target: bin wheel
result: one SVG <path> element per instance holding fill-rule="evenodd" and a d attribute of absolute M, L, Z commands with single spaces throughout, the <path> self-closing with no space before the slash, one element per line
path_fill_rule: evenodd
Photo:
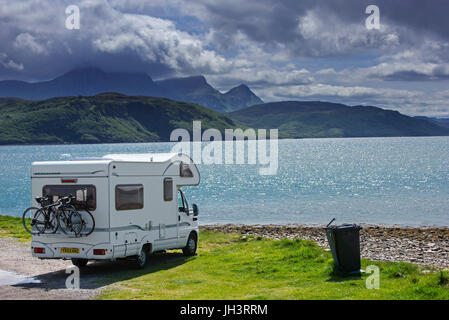
<path fill-rule="evenodd" d="M 71 259 L 73 265 L 81 268 L 86 266 L 88 262 L 88 259 L 84 259 L 75 258 Z"/>
<path fill-rule="evenodd" d="M 196 254 L 197 248 L 197 237 L 195 233 L 193 232 L 191 232 L 187 241 L 187 242 L 186 246 L 182 249 L 185 256 L 193 256 Z"/>

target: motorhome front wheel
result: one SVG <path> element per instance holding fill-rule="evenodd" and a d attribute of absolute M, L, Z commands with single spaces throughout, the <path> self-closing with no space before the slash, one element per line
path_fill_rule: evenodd
<path fill-rule="evenodd" d="M 192 232 L 189 236 L 186 247 L 184 248 L 183 249 L 183 254 L 186 256 L 192 256 L 196 254 L 197 246 L 197 239 L 196 234 Z"/>
<path fill-rule="evenodd" d="M 148 254 L 147 250 L 144 249 L 146 248 L 142 248 L 139 254 L 136 258 L 136 263 L 137 267 L 141 269 L 145 267 L 148 259 Z"/>

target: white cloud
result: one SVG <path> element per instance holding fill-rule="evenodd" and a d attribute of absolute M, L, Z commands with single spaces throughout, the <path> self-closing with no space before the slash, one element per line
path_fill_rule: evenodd
<path fill-rule="evenodd" d="M 422 92 L 417 91 L 376 88 L 357 86 L 339 86 L 317 83 L 319 84 L 293 86 L 271 87 L 266 93 L 277 99 L 294 98 L 298 99 L 303 98 L 321 98 L 325 97 L 358 99 L 367 98 L 377 98 L 400 99 L 410 99 L 422 96 Z"/>
<path fill-rule="evenodd" d="M 8 69 L 12 69 L 20 71 L 24 69 L 24 68 L 23 64 L 15 62 L 15 61 L 9 58 L 7 54 L 0 52 L 0 65 Z"/>
<path fill-rule="evenodd" d="M 447 90 L 441 91 L 436 94 L 436 98 L 437 96 L 439 99 L 448 99 L 449 101 L 449 89 Z M 447 104 L 447 100 L 445 102 L 445 104 Z"/>
<path fill-rule="evenodd" d="M 329 68 L 325 69 L 322 69 L 314 73 L 317 75 L 333 75 L 338 74 L 335 70 L 334 68 Z"/>
<path fill-rule="evenodd" d="M 29 50 L 33 53 L 38 54 L 48 54 L 48 52 L 45 46 L 38 42 L 36 40 L 34 36 L 28 33 L 20 33 L 15 39 L 14 43 L 13 44 L 14 48 L 21 50 Z"/>
<path fill-rule="evenodd" d="M 93 47 L 100 52 L 113 53 L 131 51 L 135 53 L 144 61 L 162 64 L 174 70 L 178 73 L 194 72 L 202 72 L 213 73 L 222 72 L 227 67 L 227 63 L 226 59 L 220 56 L 214 51 L 205 49 L 200 38 L 178 30 L 173 22 L 158 18 L 138 14 L 122 13 L 109 7 L 105 7 L 103 13 L 102 21 L 107 21 L 109 22 L 91 36 Z M 95 17 L 87 17 L 91 19 Z"/>
<path fill-rule="evenodd" d="M 298 34 L 306 41 L 307 45 L 305 49 L 297 49 L 296 51 L 306 51 L 313 56 L 332 56 L 350 52 L 356 50 L 373 48 L 377 50 L 391 50 L 400 45 L 399 34 L 387 25 L 383 25 L 380 31 L 373 32 L 369 30 L 361 23 L 349 23 L 346 21 L 342 21 L 338 15 L 334 14 L 323 15 L 322 11 L 318 8 L 307 11 L 305 15 L 300 17 L 298 22 L 297 29 Z"/>
<path fill-rule="evenodd" d="M 208 76 L 209 80 L 220 87 L 233 86 L 242 82 L 257 87 L 265 87 L 299 84 L 306 84 L 313 83 L 314 79 L 306 69 L 277 69 L 268 67 L 264 68 L 258 66 L 253 68 L 234 68 L 224 75 L 214 75 Z"/>

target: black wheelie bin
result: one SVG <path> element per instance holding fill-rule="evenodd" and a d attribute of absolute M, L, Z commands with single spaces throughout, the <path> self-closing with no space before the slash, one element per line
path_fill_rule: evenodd
<path fill-rule="evenodd" d="M 340 271 L 347 274 L 361 274 L 360 253 L 360 233 L 361 227 L 354 224 L 344 224 L 336 226 L 331 226 L 331 223 L 336 219 L 333 219 L 325 228 L 326 234 L 335 264 Z"/>

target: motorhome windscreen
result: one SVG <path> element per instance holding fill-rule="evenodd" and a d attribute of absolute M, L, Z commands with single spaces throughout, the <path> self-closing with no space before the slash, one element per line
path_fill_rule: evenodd
<path fill-rule="evenodd" d="M 44 185 L 42 193 L 43 197 L 50 197 L 54 201 L 60 198 L 71 195 L 77 199 L 71 203 L 78 207 L 85 208 L 93 212 L 96 208 L 96 187 L 93 185 Z"/>

